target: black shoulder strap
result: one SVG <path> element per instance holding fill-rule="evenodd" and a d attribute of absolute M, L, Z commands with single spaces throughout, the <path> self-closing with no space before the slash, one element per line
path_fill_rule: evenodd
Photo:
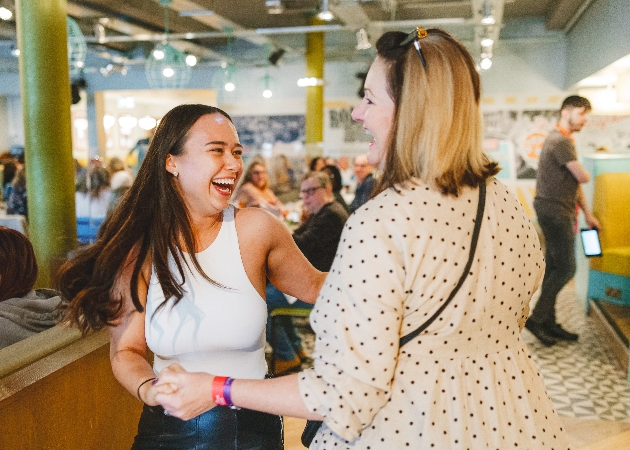
<path fill-rule="evenodd" d="M 413 339 L 433 323 L 444 310 L 456 294 L 461 287 L 468 274 L 473 261 L 483 216 L 485 206 L 486 192 L 486 186 L 485 181 L 482 181 L 479 186 L 479 200 L 477 212 L 468 261 L 457 284 L 447 299 L 438 310 L 437 312 L 418 328 L 412 332 L 400 338 L 399 345 L 401 347 Z"/>

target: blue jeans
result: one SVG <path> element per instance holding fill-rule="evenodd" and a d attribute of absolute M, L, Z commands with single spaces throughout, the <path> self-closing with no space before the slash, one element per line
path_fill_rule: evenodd
<path fill-rule="evenodd" d="M 539 299 L 531 315 L 531 321 L 552 328 L 556 323 L 556 316 L 555 307 L 557 295 L 568 282 L 574 277 L 576 268 L 574 242 L 574 229 L 575 221 L 574 217 L 550 216 L 538 214 L 538 221 L 545 239 L 546 251 L 546 267 Z"/>
<path fill-rule="evenodd" d="M 166 416 L 162 407 L 145 405 L 138 425 L 138 432 L 131 449 L 136 450 L 152 450 L 156 449 L 169 450 L 283 450 L 282 422 L 279 416 L 244 409 L 234 410 L 227 407 L 218 406 L 190 420 L 186 421 L 170 416 Z"/>
<path fill-rule="evenodd" d="M 294 303 L 290 305 L 282 292 L 278 290 L 275 286 L 268 282 L 266 288 L 266 299 L 268 314 L 266 333 L 267 342 L 271 345 L 275 344 L 274 351 L 278 359 L 289 361 L 294 360 L 298 354 L 295 352 L 301 350 L 301 339 L 297 333 L 293 324 L 291 317 L 279 317 L 275 319 L 276 323 L 275 340 L 271 334 L 270 314 L 273 309 L 280 308 L 312 308 L 313 305 L 298 300 Z"/>

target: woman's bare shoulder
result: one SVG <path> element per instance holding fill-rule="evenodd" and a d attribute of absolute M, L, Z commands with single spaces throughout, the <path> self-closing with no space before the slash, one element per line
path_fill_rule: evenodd
<path fill-rule="evenodd" d="M 235 209 L 235 223 L 238 231 L 270 233 L 269 232 L 281 231 L 283 227 L 286 228 L 282 221 L 265 209 L 253 207 L 245 207 L 247 208 Z"/>

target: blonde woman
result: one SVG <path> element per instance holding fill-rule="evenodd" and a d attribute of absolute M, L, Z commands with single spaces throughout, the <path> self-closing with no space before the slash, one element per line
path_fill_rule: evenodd
<path fill-rule="evenodd" d="M 255 157 L 249 165 L 243 176 L 243 182 L 235 194 L 233 203 L 242 208 L 247 207 L 257 207 L 265 209 L 278 217 L 286 215 L 287 210 L 275 195 L 269 186 L 269 181 L 267 167 L 266 163 L 262 157 Z"/>
<path fill-rule="evenodd" d="M 531 297 L 542 279 L 544 264 L 536 232 L 515 196 L 494 177 L 499 168 L 484 155 L 481 144 L 480 81 L 474 61 L 464 46 L 442 30 L 417 28 L 413 33 L 387 32 L 376 42 L 377 55 L 365 81 L 365 97 L 351 115 L 375 138 L 369 145 L 368 161 L 384 173 L 371 199 L 350 216 L 346 223 L 334 261 L 311 315 L 311 324 L 317 335 L 312 370 L 271 380 L 234 380 L 208 376 L 198 380 L 216 395 L 204 397 L 204 409 L 218 403 L 323 421 L 310 444 L 310 449 L 485 449 L 489 448 L 566 449 L 570 447 L 521 336 Z M 178 386 L 190 377 L 175 366 L 165 368 L 159 376 L 157 401 L 176 416 L 187 418 L 193 413 L 181 405 L 184 393 L 167 393 L 165 386 Z"/>

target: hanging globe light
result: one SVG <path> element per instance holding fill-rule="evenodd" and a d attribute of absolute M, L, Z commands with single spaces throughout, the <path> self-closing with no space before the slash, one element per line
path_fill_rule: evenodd
<path fill-rule="evenodd" d="M 162 44 L 158 44 L 148 57 L 145 68 L 145 72 L 149 86 L 153 89 L 165 89 L 182 88 L 188 85 L 191 74 L 191 67 L 186 62 L 186 54 L 180 51 L 167 43 Z"/>
<path fill-rule="evenodd" d="M 85 38 L 83 35 L 79 26 L 73 18 L 67 16 L 67 33 L 68 37 L 67 42 L 67 47 L 70 71 L 70 76 L 75 76 L 80 74 L 85 65 L 85 61 L 87 50 L 87 46 Z"/>

